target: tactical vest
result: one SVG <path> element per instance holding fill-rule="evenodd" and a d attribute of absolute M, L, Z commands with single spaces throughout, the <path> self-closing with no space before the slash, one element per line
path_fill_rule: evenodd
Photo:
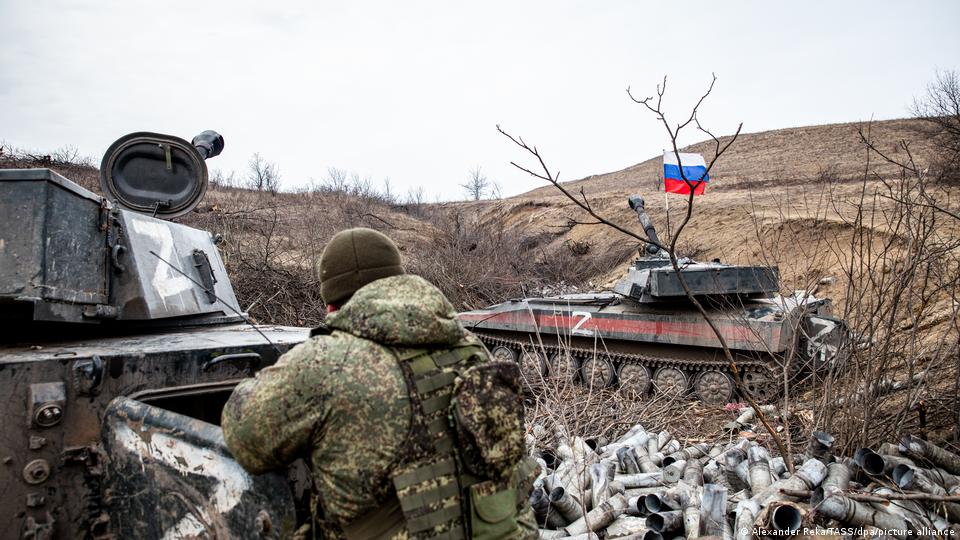
<path fill-rule="evenodd" d="M 472 538 L 531 538 L 531 532 L 518 517 L 525 512 L 531 477 L 535 476 L 536 462 L 529 458 L 510 458 L 510 465 L 503 475 L 491 471 L 499 466 L 497 459 L 511 451 L 504 452 L 494 444 L 487 445 L 485 441 L 464 440 L 473 436 L 462 428 L 475 419 L 462 417 L 455 401 L 465 384 L 486 385 L 496 391 L 495 369 L 498 367 L 481 345 L 465 341 L 444 350 L 392 349 L 404 374 L 413 412 L 410 435 L 392 479 L 409 539 L 457 540 Z M 361 519 L 345 529 L 348 539 L 362 528 L 357 526 L 376 518 L 375 514 Z M 520 449 L 522 455 L 522 431 L 519 431 Z M 513 448 L 514 442 L 505 441 L 501 443 Z M 492 403 L 488 406 L 495 409 L 497 404 Z"/>

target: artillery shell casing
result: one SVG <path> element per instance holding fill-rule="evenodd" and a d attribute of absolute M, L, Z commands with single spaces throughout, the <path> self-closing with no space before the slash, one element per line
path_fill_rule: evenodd
<path fill-rule="evenodd" d="M 627 507 L 627 500 L 623 495 L 619 495 L 610 498 L 579 519 L 570 524 L 564 529 L 571 536 L 597 531 L 606 527 L 611 523 L 625 511 Z"/>
<path fill-rule="evenodd" d="M 653 472 L 651 473 L 641 473 L 626 475 L 618 475 L 614 477 L 614 481 L 620 482 L 626 489 L 652 487 L 662 485 L 663 480 L 663 476 L 661 472 Z"/>
<path fill-rule="evenodd" d="M 755 493 L 759 493 L 771 485 L 773 481 L 769 465 L 769 455 L 765 448 L 758 446 L 754 446 L 748 452 L 748 475 L 751 491 Z"/>
<path fill-rule="evenodd" d="M 662 474 L 663 483 L 677 483 L 681 478 L 687 462 L 684 460 L 680 460 L 672 463 L 663 469 Z"/>
<path fill-rule="evenodd" d="M 584 515 L 583 510 L 583 506 L 580 501 L 569 493 L 563 487 L 558 487 L 551 491 L 549 497 L 551 505 L 570 523 L 579 519 Z"/>

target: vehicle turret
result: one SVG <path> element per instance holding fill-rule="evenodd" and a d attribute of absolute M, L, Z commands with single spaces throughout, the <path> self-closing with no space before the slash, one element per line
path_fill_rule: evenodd
<path fill-rule="evenodd" d="M 104 196 L 95 194 L 48 169 L 0 170 L 0 236 L 0 300 L 4 320 L 19 326 L 50 323 L 95 325 L 128 323 L 170 325 L 210 323 L 240 320 L 238 304 L 212 234 L 170 221 L 193 210 L 206 192 L 208 174 L 204 160 L 218 155 L 224 147 L 223 136 L 207 130 L 189 142 L 173 136 L 142 132 L 125 135 L 110 146 L 101 163 L 100 178 Z"/>
<path fill-rule="evenodd" d="M 292 536 L 296 514 L 309 508 L 309 491 L 300 479 L 291 484 L 283 474 L 249 475 L 228 453 L 219 426 L 222 408 L 237 382 L 276 362 L 285 351 L 308 338 L 309 328 L 251 324 L 242 313 L 212 233 L 172 221 L 191 212 L 206 192 L 208 176 L 205 161 L 223 151 L 223 137 L 209 130 L 190 141 L 145 131 L 124 136 L 111 145 L 100 165 L 101 196 L 48 169 L 0 169 L 0 389 L 4 434 L 0 439 L 0 514 L 8 518 L 0 540 L 27 538 L 276 538 Z M 292 478 L 308 478 L 301 468 L 292 472 Z"/>

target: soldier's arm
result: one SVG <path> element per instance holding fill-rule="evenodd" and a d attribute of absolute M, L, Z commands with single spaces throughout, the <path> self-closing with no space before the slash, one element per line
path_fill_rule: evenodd
<path fill-rule="evenodd" d="M 257 474 L 283 467 L 308 453 L 313 436 L 321 429 L 327 408 L 319 359 L 325 352 L 325 338 L 309 340 L 284 354 L 275 365 L 261 370 L 254 378 L 243 381 L 236 388 L 226 404 L 221 418 L 225 442 L 238 462 L 249 472 Z"/>

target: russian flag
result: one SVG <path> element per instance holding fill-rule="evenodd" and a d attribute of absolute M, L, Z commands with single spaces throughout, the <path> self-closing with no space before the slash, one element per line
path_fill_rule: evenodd
<path fill-rule="evenodd" d="M 706 184 L 709 180 L 706 164 L 702 155 L 693 153 L 679 153 L 679 159 L 677 154 L 671 151 L 666 151 L 663 156 L 664 178 L 665 191 L 669 193 L 690 194 L 690 187 L 684 179 L 691 183 L 695 196 L 704 194 Z M 681 176 L 681 163 L 683 173 Z"/>

